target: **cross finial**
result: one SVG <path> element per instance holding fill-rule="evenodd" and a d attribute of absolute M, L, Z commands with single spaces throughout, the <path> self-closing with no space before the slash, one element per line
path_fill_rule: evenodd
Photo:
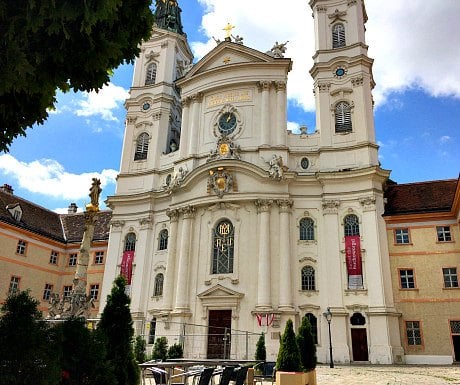
<path fill-rule="evenodd" d="M 230 39 L 232 30 L 236 27 L 234 26 L 229 23 L 227 23 L 227 26 L 222 30 L 226 31 L 226 39 Z"/>

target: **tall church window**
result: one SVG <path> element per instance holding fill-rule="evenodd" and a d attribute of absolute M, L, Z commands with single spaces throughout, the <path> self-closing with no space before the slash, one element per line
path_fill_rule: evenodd
<path fill-rule="evenodd" d="M 351 132 L 352 130 L 351 112 L 351 108 L 349 104 L 345 102 L 339 102 L 335 108 L 335 133 L 344 133 Z"/>
<path fill-rule="evenodd" d="M 308 319 L 311 326 L 311 331 L 313 339 L 315 344 L 318 344 L 317 322 L 317 317 L 311 313 L 308 313 L 304 316 Z"/>
<path fill-rule="evenodd" d="M 234 246 L 234 228 L 230 220 L 224 219 L 217 224 L 213 231 L 213 245 L 212 268 L 212 274 L 224 274 L 233 272 Z"/>
<path fill-rule="evenodd" d="M 355 236 L 360 235 L 359 222 L 359 220 L 357 216 L 353 214 L 349 214 L 351 215 L 347 215 L 344 219 L 344 235 L 347 236 Z"/>
<path fill-rule="evenodd" d="M 133 251 L 135 250 L 136 240 L 136 235 L 133 233 L 128 233 L 125 239 L 124 251 Z"/>
<path fill-rule="evenodd" d="M 146 71 L 145 84 L 146 85 L 156 84 L 155 83 L 156 79 L 157 67 L 156 63 L 150 63 L 147 67 Z"/>
<path fill-rule="evenodd" d="M 301 287 L 302 291 L 312 291 L 316 290 L 315 279 L 315 271 L 313 267 L 309 266 L 304 266 L 306 267 L 302 268 L 301 275 Z"/>
<path fill-rule="evenodd" d="M 142 160 L 147 159 L 148 148 L 149 144 L 149 136 L 148 134 L 144 132 L 139 135 L 137 139 L 136 145 L 136 149 L 135 153 L 134 160 Z"/>
<path fill-rule="evenodd" d="M 162 296 L 163 294 L 163 288 L 164 276 L 162 273 L 158 273 L 155 277 L 154 286 L 154 296 Z"/>
<path fill-rule="evenodd" d="M 345 29 L 344 25 L 339 23 L 340 24 L 335 24 L 332 29 L 332 34 L 333 48 L 338 48 L 345 47 L 346 45 L 345 33 Z"/>
<path fill-rule="evenodd" d="M 299 223 L 300 233 L 300 240 L 313 240 L 315 239 L 314 234 L 314 221 L 310 218 L 302 218 Z"/>
<path fill-rule="evenodd" d="M 159 235 L 158 246 L 158 250 L 166 250 L 168 247 L 168 230 L 166 229 L 164 229 L 160 231 Z"/>

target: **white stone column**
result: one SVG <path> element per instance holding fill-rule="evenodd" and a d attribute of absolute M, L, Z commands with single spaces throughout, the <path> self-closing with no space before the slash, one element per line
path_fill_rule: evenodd
<path fill-rule="evenodd" d="M 261 145 L 270 145 L 270 108 L 269 97 L 271 81 L 263 81 L 259 83 L 259 88 L 262 94 L 261 97 L 261 117 L 260 121 L 261 123 L 260 129 L 261 137 Z"/>
<path fill-rule="evenodd" d="M 176 286 L 176 291 L 175 312 L 180 313 L 189 311 L 189 306 L 188 295 L 189 289 L 188 285 L 189 281 L 190 248 L 192 223 L 195 213 L 195 208 L 191 206 L 186 207 L 179 209 L 183 215 L 182 231 L 181 235 L 179 255 L 179 262 Z"/>
<path fill-rule="evenodd" d="M 182 112 L 181 129 L 180 146 L 179 144 L 180 157 L 182 158 L 187 156 L 189 152 L 189 138 L 190 130 L 189 126 L 190 108 L 190 98 L 187 97 L 182 100 Z"/>
<path fill-rule="evenodd" d="M 188 134 L 189 136 L 189 149 L 188 154 L 196 154 L 197 150 L 197 143 L 199 135 L 199 127 L 200 109 L 202 98 L 202 94 L 198 93 L 191 97 L 193 102 L 191 110 L 191 119 L 190 130 Z"/>
<path fill-rule="evenodd" d="M 258 267 L 258 285 L 257 308 L 261 310 L 268 310 L 272 309 L 271 298 L 271 274 L 270 235 L 270 208 L 273 202 L 272 200 L 266 200 L 260 199 L 255 202 L 255 204 L 258 210 L 259 218 L 259 244 Z"/>
<path fill-rule="evenodd" d="M 275 82 L 276 92 L 276 104 L 277 102 L 276 111 L 276 140 L 275 145 L 279 145 L 286 146 L 287 127 L 286 98 L 286 82 Z"/>
<path fill-rule="evenodd" d="M 292 200 L 287 199 L 285 200 L 278 200 L 280 220 L 279 239 L 279 285 L 280 289 L 279 308 L 281 310 L 293 310 L 292 301 L 292 287 L 291 262 L 290 227 L 290 219 L 291 209 L 293 204 Z"/>
<path fill-rule="evenodd" d="M 166 273 L 164 285 L 164 311 L 171 311 L 173 304 L 174 287 L 175 277 L 175 271 L 177 248 L 177 238 L 179 210 L 170 210 L 168 209 L 166 214 L 170 217 L 170 224 L 168 244 L 168 257 L 166 269 Z"/>

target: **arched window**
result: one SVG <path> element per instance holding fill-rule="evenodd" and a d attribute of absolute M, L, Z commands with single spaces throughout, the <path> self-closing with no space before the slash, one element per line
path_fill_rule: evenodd
<path fill-rule="evenodd" d="M 299 223 L 300 231 L 300 240 L 313 240 L 315 239 L 314 234 L 314 221 L 310 218 L 302 218 Z"/>
<path fill-rule="evenodd" d="M 139 135 L 137 139 L 136 145 L 136 149 L 135 153 L 134 160 L 142 160 L 147 159 L 148 148 L 149 144 L 149 136 L 148 134 L 144 132 Z"/>
<path fill-rule="evenodd" d="M 233 272 L 234 244 L 234 228 L 230 220 L 224 219 L 217 224 L 213 231 L 213 247 L 212 270 L 212 274 L 224 274 Z"/>
<path fill-rule="evenodd" d="M 344 25 L 339 23 L 340 24 L 335 24 L 332 29 L 332 34 L 333 48 L 338 48 L 347 46 L 346 45 L 345 33 L 345 29 Z"/>
<path fill-rule="evenodd" d="M 357 216 L 353 214 L 349 215 L 347 215 L 344 219 L 344 235 L 347 236 L 353 236 L 360 235 L 359 222 L 359 220 Z"/>
<path fill-rule="evenodd" d="M 155 277 L 154 286 L 154 296 L 162 296 L 163 294 L 163 288 L 164 276 L 162 273 L 158 273 Z"/>
<path fill-rule="evenodd" d="M 159 235 L 158 246 L 158 250 L 166 250 L 168 247 L 168 230 L 166 229 L 164 229 L 160 231 Z"/>
<path fill-rule="evenodd" d="M 124 251 L 133 251 L 135 250 L 136 240 L 136 235 L 133 233 L 128 233 L 125 239 Z"/>
<path fill-rule="evenodd" d="M 318 344 L 317 327 L 317 318 L 312 313 L 308 313 L 304 316 L 309 320 L 311 326 L 311 330 L 313 338 L 315 344 Z"/>
<path fill-rule="evenodd" d="M 350 321 L 351 325 L 356 326 L 363 326 L 366 324 L 366 320 L 364 316 L 360 313 L 354 313 L 350 319 Z"/>
<path fill-rule="evenodd" d="M 346 133 L 352 131 L 351 108 L 349 104 L 345 102 L 339 102 L 335 108 L 335 133 Z"/>
<path fill-rule="evenodd" d="M 304 291 L 311 291 L 316 290 L 315 281 L 315 271 L 313 267 L 309 266 L 306 266 L 302 268 L 301 275 L 301 290 Z"/>
<path fill-rule="evenodd" d="M 147 67 L 146 71 L 145 84 L 146 85 L 148 85 L 155 84 L 156 78 L 157 67 L 156 63 L 150 63 Z"/>

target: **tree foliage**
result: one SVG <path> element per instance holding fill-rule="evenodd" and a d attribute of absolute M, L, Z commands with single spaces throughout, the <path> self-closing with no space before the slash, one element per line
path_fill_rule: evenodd
<path fill-rule="evenodd" d="M 265 361 L 266 359 L 266 352 L 265 339 L 265 335 L 266 334 L 262 333 L 258 340 L 257 344 L 256 345 L 255 360 L 261 361 Z"/>
<path fill-rule="evenodd" d="M 125 292 L 126 286 L 126 280 L 121 275 L 115 279 L 110 295 L 107 298 L 107 303 L 103 311 L 98 327 L 99 332 L 105 337 L 105 341 L 107 348 L 107 359 L 113 368 L 118 385 L 138 385 L 140 376 L 139 368 L 135 359 L 132 345 L 134 333 L 133 324 L 129 306 L 131 300 Z"/>
<path fill-rule="evenodd" d="M 152 359 L 155 360 L 160 360 L 165 361 L 167 358 L 168 346 L 168 342 L 166 337 L 160 337 L 156 339 L 152 352 Z"/>
<path fill-rule="evenodd" d="M 306 316 L 303 316 L 301 326 L 299 327 L 298 334 L 296 338 L 299 349 L 302 366 L 305 371 L 310 371 L 316 368 L 317 360 L 316 351 L 316 347 L 313 336 L 310 322 Z"/>
<path fill-rule="evenodd" d="M 183 358 L 183 348 L 181 344 L 177 343 L 172 345 L 168 348 L 167 357 L 169 359 Z"/>
<path fill-rule="evenodd" d="M 19 135 L 25 136 L 25 130 L 36 123 L 42 124 L 48 116 L 47 109 L 54 108 L 56 90 L 90 91 L 99 89 L 109 82 L 109 73 L 125 61 L 132 62 L 139 53 L 139 43 L 150 36 L 153 23 L 153 15 L 150 9 L 151 0 L 77 0 L 67 1 L 45 0 L 0 0 L 0 35 L 2 39 L 0 46 L 0 69 L 2 74 L 0 78 L 0 151 L 7 151 L 13 139 Z"/>
<path fill-rule="evenodd" d="M 276 367 L 278 371 L 297 372 L 301 370 L 301 366 L 299 349 L 297 344 L 292 319 L 287 319 L 285 330 L 281 338 L 281 341 L 277 359 Z"/>
<path fill-rule="evenodd" d="M 135 340 L 134 348 L 134 352 L 135 358 L 138 363 L 142 363 L 146 361 L 146 342 L 145 340 L 142 336 L 138 335 Z"/>
<path fill-rule="evenodd" d="M 61 354 L 54 329 L 50 328 L 42 318 L 42 314 L 38 309 L 39 301 L 31 297 L 28 291 L 20 291 L 9 294 L 1 309 L 0 328 L 0 385 L 55 385 L 59 383 L 60 377 L 59 361 Z"/>

